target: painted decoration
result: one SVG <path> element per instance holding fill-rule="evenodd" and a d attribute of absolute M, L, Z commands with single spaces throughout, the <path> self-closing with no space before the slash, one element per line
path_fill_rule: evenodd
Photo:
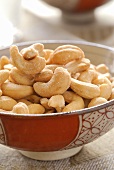
<path fill-rule="evenodd" d="M 6 136 L 5 132 L 2 121 L 0 118 L 0 144 L 2 144 L 6 145 Z"/>
<path fill-rule="evenodd" d="M 69 149 L 71 148 L 80 146 L 91 142 L 104 134 L 114 127 L 114 105 L 113 105 L 104 109 L 98 110 L 100 111 L 95 111 L 91 113 L 80 115 L 79 116 L 80 121 L 79 130 L 77 135 L 73 141 L 67 146 L 63 149 Z"/>

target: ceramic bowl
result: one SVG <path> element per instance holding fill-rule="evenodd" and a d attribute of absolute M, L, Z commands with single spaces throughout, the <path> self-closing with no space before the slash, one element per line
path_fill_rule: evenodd
<path fill-rule="evenodd" d="M 84 12 L 92 10 L 99 6 L 103 5 L 104 4 L 110 0 L 97 0 L 93 2 L 94 1 L 88 0 L 64 0 L 62 1 L 58 0 L 60 1 L 50 0 L 42 0 L 47 3 L 48 3 L 48 4 L 61 9 L 62 10 L 64 10 L 70 12 Z"/>
<path fill-rule="evenodd" d="M 93 141 L 106 133 L 114 127 L 114 99 L 105 103 L 95 107 L 87 108 L 77 111 L 58 113 L 36 115 L 30 114 L 29 115 L 25 114 L 4 113 L 0 112 L 0 143 L 9 147 L 17 149 L 20 152 L 27 157 L 39 160 L 56 160 L 66 158 L 71 156 L 79 152 L 85 144 L 89 143 Z M 97 64 L 104 63 L 109 67 L 111 73 L 114 74 L 114 49 L 109 47 L 93 43 L 80 41 L 39 41 L 44 44 L 45 48 L 50 48 L 54 49 L 58 46 L 65 44 L 73 44 L 80 47 L 84 51 L 86 56 L 90 59 L 93 64 Z M 19 50 L 36 42 L 28 42 L 24 43 L 16 44 L 19 46 Z M 0 56 L 5 55 L 9 55 L 9 47 L 0 50 Z"/>
<path fill-rule="evenodd" d="M 74 21 L 83 22 L 92 21 L 94 17 L 94 13 L 93 13 L 96 8 L 99 7 L 104 4 L 108 2 L 110 0 L 97 0 L 93 1 L 89 0 L 61 0 L 63 1 L 57 0 L 59 1 L 51 0 L 42 0 L 46 3 L 61 10 L 63 15 L 63 18 L 70 21 Z"/>

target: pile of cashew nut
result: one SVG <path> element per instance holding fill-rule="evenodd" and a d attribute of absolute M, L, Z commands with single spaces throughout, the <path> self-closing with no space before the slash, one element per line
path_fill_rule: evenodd
<path fill-rule="evenodd" d="M 45 49 L 43 44 L 37 43 L 22 49 L 20 52 L 16 45 L 12 45 L 9 50 L 10 50 L 10 59 L 6 56 L 2 56 L 0 59 L 0 111 L 6 113 L 29 114 L 43 114 L 48 113 L 67 112 L 91 107 L 102 104 L 110 100 L 114 99 L 114 77 L 112 77 L 107 66 L 104 64 L 100 64 L 96 66 L 86 57 L 82 49 L 74 45 L 63 45 L 59 46 L 55 49 Z"/>

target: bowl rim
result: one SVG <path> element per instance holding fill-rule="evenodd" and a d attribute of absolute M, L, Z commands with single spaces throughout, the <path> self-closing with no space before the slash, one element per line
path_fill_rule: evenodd
<path fill-rule="evenodd" d="M 94 106 L 89 108 L 85 108 L 80 110 L 76 110 L 68 112 L 51 113 L 50 115 L 50 113 L 40 114 L 21 114 L 11 113 L 7 111 L 6 113 L 2 112 L 0 112 L 0 117 L 1 115 L 3 116 L 8 115 L 6 116 L 17 117 L 24 117 L 22 118 L 36 117 L 34 118 L 38 117 L 59 116 L 65 116 L 70 114 L 71 115 L 77 114 L 78 115 L 88 114 L 88 113 L 97 111 L 103 109 L 107 108 L 105 107 L 109 107 L 113 105 L 114 105 L 114 99 L 111 100 L 97 106 Z M 41 43 L 45 45 L 46 44 L 72 44 L 76 45 L 77 44 L 95 47 L 104 49 L 109 50 L 113 52 L 114 52 L 114 48 L 109 46 L 100 44 L 98 43 L 90 42 L 83 40 L 38 40 L 36 41 L 28 41 L 17 43 L 14 44 L 18 46 L 19 47 L 23 46 L 32 45 L 34 43 Z M 9 49 L 11 45 L 9 46 L 8 46 L 0 48 L 0 51 Z M 12 45 L 14 45 L 13 43 Z"/>

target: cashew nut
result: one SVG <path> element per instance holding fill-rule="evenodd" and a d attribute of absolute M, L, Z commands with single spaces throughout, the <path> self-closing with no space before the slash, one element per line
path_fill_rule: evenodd
<path fill-rule="evenodd" d="M 88 107 L 90 107 L 102 104 L 107 102 L 107 100 L 105 98 L 101 97 L 95 97 L 97 98 L 93 98 L 88 105 Z"/>
<path fill-rule="evenodd" d="M 109 71 L 108 67 L 104 64 L 100 64 L 96 66 L 96 70 L 101 73 L 103 74 L 108 73 L 109 73 Z"/>
<path fill-rule="evenodd" d="M 66 105 L 62 111 L 63 112 L 68 112 L 76 110 L 79 110 L 85 108 L 83 107 L 83 103 L 81 103 L 81 102 L 77 100 L 78 101 L 73 101 L 67 105 Z"/>
<path fill-rule="evenodd" d="M 34 58 L 33 58 L 29 60 L 24 59 L 23 55 L 20 53 L 19 52 L 18 47 L 14 45 L 12 45 L 10 49 L 10 53 L 13 63 L 18 69 L 26 74 L 35 74 L 41 72 L 45 66 L 46 64 L 46 62 L 44 58 L 39 56 L 37 51 L 35 51 Z"/>
<path fill-rule="evenodd" d="M 100 90 L 100 95 L 99 96 L 104 98 L 107 99 L 110 97 L 112 91 L 112 87 L 111 83 L 107 77 L 98 76 L 98 78 L 97 78 L 92 82 L 95 84 L 99 86 Z"/>
<path fill-rule="evenodd" d="M 27 100 L 33 103 L 37 103 L 36 104 L 40 103 L 40 99 L 42 98 L 37 95 L 33 94 L 31 95 L 30 95 L 24 98 Z"/>
<path fill-rule="evenodd" d="M 28 104 L 29 113 L 32 114 L 41 114 L 45 113 L 45 109 L 42 105 L 38 104 L 30 104 L 29 106 Z"/>
<path fill-rule="evenodd" d="M 18 103 L 13 99 L 13 98 L 6 96 L 0 96 L 0 109 L 7 110 L 8 111 L 10 111 L 14 108 L 12 107 Z"/>
<path fill-rule="evenodd" d="M 100 94 L 100 88 L 96 85 L 91 83 L 85 82 L 84 82 L 71 78 L 71 85 L 70 86 L 72 90 L 82 97 L 89 99 L 91 99 L 99 96 Z"/>
<path fill-rule="evenodd" d="M 34 93 L 33 87 L 24 85 L 19 85 L 8 81 L 6 82 L 1 85 L 1 89 L 3 93 L 3 95 L 5 95 L 13 98 L 14 99 L 20 99 L 30 95 Z"/>
<path fill-rule="evenodd" d="M 67 90 L 67 91 L 64 92 L 63 95 L 64 98 L 66 103 L 72 103 L 70 102 L 77 100 L 77 99 L 81 100 L 78 98 L 83 98 L 81 97 L 74 92 L 72 91 Z"/>
<path fill-rule="evenodd" d="M 111 86 L 110 86 L 107 84 L 102 84 L 99 86 L 100 90 L 100 96 L 108 100 L 110 97 L 112 90 Z"/>
<path fill-rule="evenodd" d="M 49 49 L 44 49 L 45 54 L 44 58 L 45 58 L 47 62 L 53 52 L 53 50 Z"/>
<path fill-rule="evenodd" d="M 53 64 L 48 64 L 50 65 L 46 65 L 45 68 L 46 69 L 52 70 L 54 72 L 56 68 L 61 67 L 65 67 L 63 65 Z"/>
<path fill-rule="evenodd" d="M 65 66 L 65 68 L 72 74 L 76 74 L 74 73 L 81 72 L 87 70 L 90 66 L 90 60 L 86 58 L 82 58 L 81 60 L 74 60 L 70 62 L 68 62 Z"/>
<path fill-rule="evenodd" d="M 6 56 L 2 56 L 0 59 L 0 69 L 4 69 L 4 67 L 5 65 L 10 63 L 10 61 L 8 57 Z"/>
<path fill-rule="evenodd" d="M 47 98 L 41 98 L 40 101 L 41 105 L 47 110 L 49 110 L 53 108 L 49 106 L 48 103 L 49 99 Z"/>
<path fill-rule="evenodd" d="M 33 44 L 30 46 L 26 48 L 24 48 L 19 52 L 22 54 L 24 58 L 28 60 L 34 58 L 35 56 L 35 52 L 37 55 L 38 53 L 40 57 L 44 57 L 45 55 L 44 49 L 44 45 L 39 43 L 34 43 L 36 44 Z"/>
<path fill-rule="evenodd" d="M 72 78 L 77 79 L 78 79 L 78 78 L 80 75 L 80 73 L 74 73 L 76 74 L 72 74 Z"/>
<path fill-rule="evenodd" d="M 9 77 L 9 71 L 7 70 L 0 70 L 0 85 L 4 83 Z"/>
<path fill-rule="evenodd" d="M 10 74 L 10 80 L 14 80 L 12 81 L 16 83 L 16 84 L 27 85 L 33 85 L 34 80 L 33 76 L 29 75 L 27 75 L 23 73 L 15 67 L 11 69 Z"/>
<path fill-rule="evenodd" d="M 29 114 L 29 110 L 27 105 L 25 103 L 21 102 L 17 103 L 13 108 L 12 111 L 13 113 L 22 114 Z"/>
<path fill-rule="evenodd" d="M 78 95 L 75 93 L 71 91 L 66 91 L 63 95 L 64 98 L 67 103 L 70 103 L 66 105 L 62 111 L 65 112 L 70 111 L 83 109 L 84 107 L 84 102 L 83 98 Z"/>
<path fill-rule="evenodd" d="M 62 110 L 65 106 L 65 101 L 63 96 L 61 95 L 55 95 L 53 96 L 49 99 L 48 104 L 49 106 L 55 108 L 57 112 L 61 112 Z"/>
<path fill-rule="evenodd" d="M 97 78 L 98 75 L 96 71 L 95 73 L 95 71 L 91 69 L 87 69 L 86 71 L 81 72 L 79 78 L 78 76 L 78 80 L 85 82 L 92 83 L 92 81 L 96 78 Z"/>
<path fill-rule="evenodd" d="M 37 83 L 38 81 L 41 82 L 47 82 L 51 79 L 53 75 L 53 71 L 49 69 L 43 69 L 40 73 L 36 74 L 34 79 Z"/>
<path fill-rule="evenodd" d="M 48 97 L 46 98 L 53 96 L 53 95 L 62 94 L 70 87 L 71 79 L 71 77 L 68 71 L 65 69 L 61 67 L 57 67 L 59 68 L 56 68 L 52 77 L 49 82 L 45 83 L 40 82 L 36 82 L 33 86 L 36 93 L 41 96 L 44 97 Z"/>
<path fill-rule="evenodd" d="M 1 88 L 1 86 L 9 77 L 9 71 L 7 70 L 0 70 L 0 86 Z M 2 90 L 0 88 L 0 96 L 3 94 Z"/>
<path fill-rule="evenodd" d="M 111 82 L 111 75 L 112 74 L 108 73 L 101 74 L 103 73 L 99 74 L 100 76 L 108 78 Z"/>
<path fill-rule="evenodd" d="M 26 104 L 27 106 L 33 103 L 25 99 L 19 99 L 18 102 L 22 102 Z"/>
<path fill-rule="evenodd" d="M 4 69 L 11 71 L 11 70 L 14 66 L 11 64 L 6 64 L 5 66 L 4 64 Z"/>
<path fill-rule="evenodd" d="M 66 64 L 71 61 L 80 59 L 85 57 L 84 54 L 84 53 L 79 47 L 72 45 L 64 45 L 57 47 L 51 55 L 50 59 L 50 63 L 55 64 Z"/>
<path fill-rule="evenodd" d="M 112 88 L 112 90 L 109 100 L 110 100 L 114 99 L 114 88 Z"/>

